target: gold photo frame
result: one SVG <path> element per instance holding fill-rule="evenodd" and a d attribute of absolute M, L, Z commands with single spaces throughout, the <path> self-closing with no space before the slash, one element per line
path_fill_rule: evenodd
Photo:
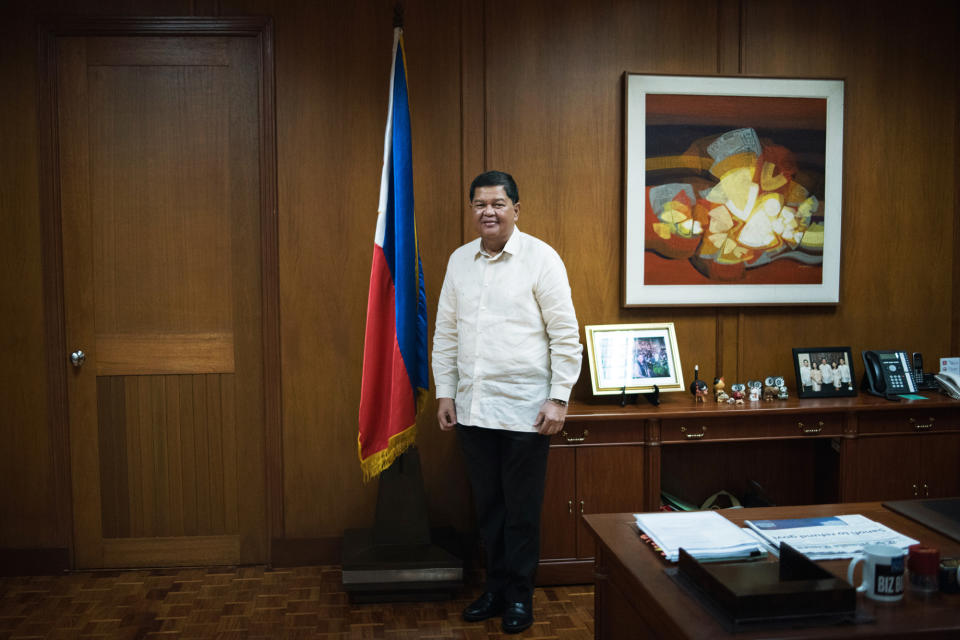
<path fill-rule="evenodd" d="M 586 339 L 593 395 L 604 395 L 646 393 L 657 389 L 664 392 L 684 390 L 684 385 L 674 323 L 654 323 L 603 325 L 590 325 L 585 327 Z"/>

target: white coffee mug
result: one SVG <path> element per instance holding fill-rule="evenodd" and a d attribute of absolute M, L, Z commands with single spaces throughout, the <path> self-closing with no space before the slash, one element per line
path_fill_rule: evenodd
<path fill-rule="evenodd" d="M 849 564 L 847 580 L 852 584 L 856 565 L 863 561 L 862 581 L 856 591 L 865 593 L 867 597 L 879 601 L 891 602 L 901 600 L 904 592 L 904 578 L 905 552 L 896 546 L 880 544 L 871 544 L 864 547 L 862 555 L 853 559 Z"/>

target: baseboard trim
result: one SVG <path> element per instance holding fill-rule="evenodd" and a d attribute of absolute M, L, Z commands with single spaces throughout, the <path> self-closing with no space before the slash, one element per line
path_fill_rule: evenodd
<path fill-rule="evenodd" d="M 275 538 L 271 540 L 271 558 L 270 565 L 274 567 L 285 567 L 328 565 L 341 565 L 343 552 L 343 536 L 335 537 L 299 538 Z M 456 533 L 458 548 L 465 550 L 464 566 L 466 573 L 465 578 L 469 581 L 474 579 L 482 564 L 478 540 L 471 534 Z"/>
<path fill-rule="evenodd" d="M 541 561 L 536 574 L 536 585 L 541 586 L 583 584 L 591 584 L 595 583 L 594 570 L 594 558 L 587 559 L 555 560 Z"/>
<path fill-rule="evenodd" d="M 69 550 L 65 548 L 0 548 L 0 576 L 6 577 L 15 576 L 52 575 L 67 572 L 70 568 Z"/>
<path fill-rule="evenodd" d="M 298 538 L 294 539 L 274 538 L 271 543 L 271 565 L 275 567 L 287 567 L 321 565 L 337 565 L 341 564 L 342 546 L 342 537 L 323 537 L 321 538 Z"/>

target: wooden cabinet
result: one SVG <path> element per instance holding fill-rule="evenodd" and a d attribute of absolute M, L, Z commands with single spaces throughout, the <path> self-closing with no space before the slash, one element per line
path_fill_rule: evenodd
<path fill-rule="evenodd" d="M 951 409 L 919 406 L 914 408 L 904 409 L 892 409 L 880 412 L 876 411 L 857 414 L 857 431 L 859 435 L 908 434 L 939 433 L 943 432 L 960 431 L 960 416 L 956 409 Z"/>
<path fill-rule="evenodd" d="M 778 505 L 903 499 L 960 495 L 960 402 L 938 395 L 927 400 L 895 402 L 867 395 L 847 398 L 801 399 L 733 405 L 711 403 L 696 404 L 687 393 L 663 394 L 659 407 L 646 404 L 627 406 L 573 403 L 568 413 L 566 431 L 552 440 L 542 518 L 539 584 L 593 582 L 593 546 L 582 521 L 582 514 L 651 511 L 659 509 L 661 488 L 691 502 L 698 502 L 720 488 L 742 493 L 751 479 L 762 484 Z"/>
<path fill-rule="evenodd" d="M 621 512 L 640 512 L 643 508 L 643 462 L 642 447 L 638 445 L 624 445 L 613 447 L 586 447 L 577 449 L 577 507 L 579 514 Z M 579 515 L 576 520 L 577 528 L 577 558 L 590 558 L 594 557 L 594 541 Z"/>
<path fill-rule="evenodd" d="M 847 498 L 852 501 L 936 498 L 960 495 L 960 433 L 910 435 L 862 437 L 856 445 L 855 465 L 857 470 L 855 494 Z"/>
<path fill-rule="evenodd" d="M 644 455 L 641 443 L 642 428 L 621 425 L 604 431 L 591 441 L 592 429 L 586 428 L 586 438 L 582 429 L 556 437 L 549 455 L 546 487 L 541 520 L 541 561 L 537 579 L 539 584 L 593 582 L 594 541 L 581 520 L 585 513 L 638 512 L 644 509 Z M 609 442 L 613 433 L 618 436 L 614 442 Z"/>
<path fill-rule="evenodd" d="M 863 438 L 855 445 L 855 454 L 851 456 L 853 468 L 857 470 L 854 480 L 855 489 L 853 494 L 843 496 L 850 501 L 858 499 L 868 500 L 871 495 L 873 500 L 896 500 L 917 497 L 915 490 L 916 479 L 912 480 L 915 488 L 911 489 L 910 471 L 919 463 L 921 443 L 913 436 L 889 436 L 887 437 Z"/>
<path fill-rule="evenodd" d="M 843 498 L 848 501 L 867 500 L 885 500 L 946 497 L 960 495 L 960 412 L 954 409 L 919 405 L 903 409 L 895 408 L 881 412 L 860 413 L 856 418 L 858 439 L 848 442 L 850 464 L 856 471 L 853 477 L 853 489 Z"/>
<path fill-rule="evenodd" d="M 930 435 L 922 438 L 924 443 L 923 454 L 919 467 L 922 497 L 937 498 L 956 496 L 960 496 L 960 443 L 960 434 Z"/>
<path fill-rule="evenodd" d="M 660 420 L 659 438 L 662 443 L 678 443 L 719 441 L 789 439 L 839 436 L 842 432 L 842 415 L 824 412 L 801 416 L 793 415 L 767 415 L 760 412 L 751 414 L 742 413 L 732 416 L 691 416 Z"/>
<path fill-rule="evenodd" d="M 577 532 L 576 522 L 579 515 L 576 510 L 577 500 L 576 473 L 576 448 L 552 448 L 549 454 L 545 491 L 541 516 L 541 533 L 540 552 L 541 562 L 566 561 L 575 559 L 577 555 Z M 542 568 L 538 579 L 544 579 Z"/>

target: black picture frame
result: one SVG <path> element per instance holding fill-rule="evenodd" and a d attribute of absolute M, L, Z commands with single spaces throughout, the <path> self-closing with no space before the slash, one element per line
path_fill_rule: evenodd
<path fill-rule="evenodd" d="M 854 364 L 850 347 L 842 346 L 833 346 L 829 347 L 792 348 L 793 360 L 797 383 L 797 396 L 801 398 L 852 397 L 858 394 Z M 809 367 L 809 371 L 804 371 L 805 360 Z"/>

